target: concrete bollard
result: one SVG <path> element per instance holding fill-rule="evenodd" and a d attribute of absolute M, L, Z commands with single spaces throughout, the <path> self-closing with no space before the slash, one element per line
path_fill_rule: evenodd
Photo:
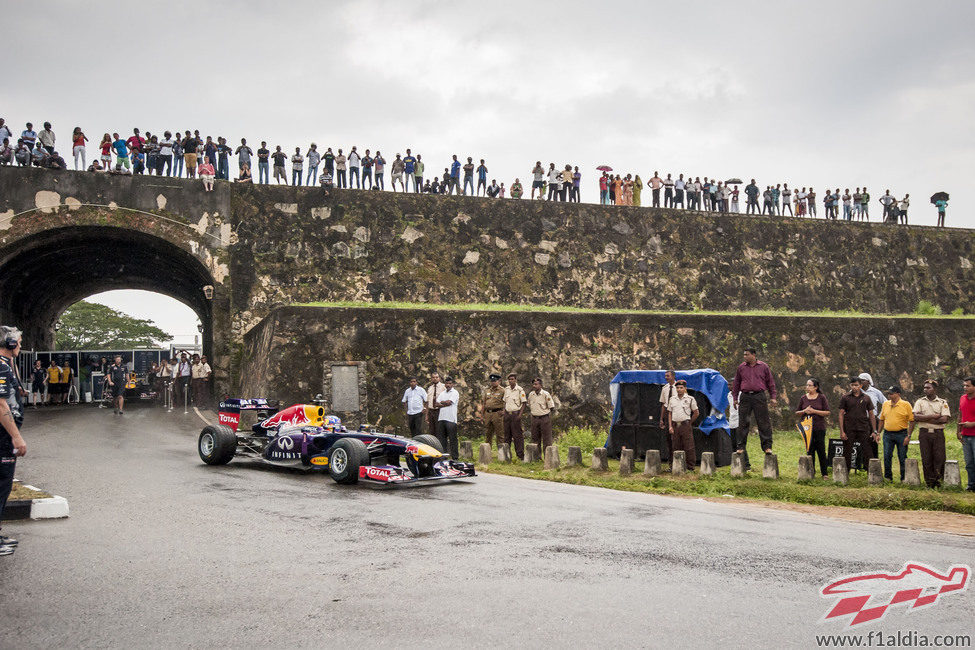
<path fill-rule="evenodd" d="M 833 480 L 835 484 L 843 485 L 847 485 L 849 481 L 849 472 L 846 463 L 845 457 L 838 456 L 833 458 Z"/>
<path fill-rule="evenodd" d="M 915 457 L 906 459 L 904 483 L 911 486 L 917 486 L 921 485 L 918 461 Z"/>
<path fill-rule="evenodd" d="M 525 446 L 525 462 L 529 463 L 537 462 L 542 459 L 540 457 L 540 448 L 538 444 L 530 443 Z"/>
<path fill-rule="evenodd" d="M 544 469 L 551 470 L 558 469 L 560 465 L 559 451 L 557 445 L 551 445 L 545 448 L 544 457 Z"/>
<path fill-rule="evenodd" d="M 765 459 L 763 469 L 763 478 L 770 479 L 779 479 L 779 468 L 776 454 L 765 454 Z"/>
<path fill-rule="evenodd" d="M 603 447 L 597 447 L 593 449 L 591 471 L 608 471 L 607 449 Z"/>
<path fill-rule="evenodd" d="M 461 440 L 459 450 L 460 460 L 474 460 L 473 445 L 472 441 L 468 440 Z"/>
<path fill-rule="evenodd" d="M 732 455 L 731 460 L 730 477 L 744 477 L 745 473 L 744 466 L 744 452 L 740 451 L 735 451 Z"/>
<path fill-rule="evenodd" d="M 683 475 L 686 470 L 686 453 L 682 450 L 673 451 L 671 463 L 671 471 L 672 475 L 677 476 Z"/>
<path fill-rule="evenodd" d="M 959 465 L 957 460 L 947 460 L 945 464 L 943 480 L 943 485 L 946 487 L 960 487 L 961 483 L 960 470 Z"/>
<path fill-rule="evenodd" d="M 700 473 L 703 476 L 713 476 L 716 468 L 714 454 L 713 452 L 704 452 L 701 454 Z"/>
<path fill-rule="evenodd" d="M 871 458 L 868 462 L 868 485 L 883 485 L 884 480 L 883 476 L 881 459 L 877 458 Z"/>
<path fill-rule="evenodd" d="M 627 476 L 633 473 L 634 465 L 634 450 L 625 448 L 621 450 L 619 473 L 622 476 Z"/>
<path fill-rule="evenodd" d="M 654 477 L 660 475 L 661 466 L 660 451 L 655 449 L 651 449 L 646 452 L 645 459 L 644 475 Z"/>
<path fill-rule="evenodd" d="M 582 458 L 581 447 L 577 446 L 569 446 L 568 448 L 567 467 L 582 466 Z"/>
<path fill-rule="evenodd" d="M 797 481 L 808 481 L 814 479 L 814 468 L 813 457 L 808 455 L 801 455 L 798 460 L 798 470 Z"/>
<path fill-rule="evenodd" d="M 490 443 L 481 443 L 479 450 L 479 456 L 478 463 L 485 465 L 489 465 L 492 460 L 492 449 Z"/>
<path fill-rule="evenodd" d="M 498 447 L 498 462 L 506 462 L 510 463 L 512 458 L 510 445 L 503 443 Z"/>

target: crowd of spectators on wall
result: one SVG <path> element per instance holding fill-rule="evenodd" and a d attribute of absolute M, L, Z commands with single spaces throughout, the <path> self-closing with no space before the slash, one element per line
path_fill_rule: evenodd
<path fill-rule="evenodd" d="M 407 149 L 388 160 L 378 151 L 325 147 L 324 152 L 314 143 L 289 155 L 279 144 L 272 151 L 264 140 L 255 152 L 244 137 L 236 147 L 223 137 L 202 136 L 198 130 L 165 131 L 160 135 L 134 129 L 129 137 L 105 132 L 97 145 L 98 157 L 87 164 L 88 138 L 80 127 L 75 127 L 70 138 L 74 169 L 115 174 L 151 174 L 191 178 L 199 177 L 206 191 L 212 191 L 216 180 L 254 183 L 290 184 L 295 186 L 320 184 L 326 192 L 335 189 L 386 190 L 385 177 L 388 165 L 390 191 L 521 199 L 526 193 L 520 177 L 507 186 L 491 177 L 484 159 L 453 157 L 442 173 L 427 174 L 422 156 Z M 775 216 L 817 217 L 821 201 L 824 219 L 869 221 L 872 196 L 867 187 L 825 188 L 819 195 L 811 185 L 791 189 L 787 183 L 768 184 L 763 191 L 753 178 L 747 185 L 738 177 L 725 180 L 681 174 L 662 177 L 656 170 L 645 182 L 639 174 L 613 174 L 610 167 L 602 165 L 598 179 L 600 204 L 642 207 L 645 187 L 652 194 L 647 206 L 721 213 L 742 213 Z M 65 171 L 67 164 L 56 148 L 57 137 L 48 121 L 38 133 L 30 122 L 17 138 L 0 117 L 0 165 L 20 164 Z M 578 166 L 549 164 L 546 169 L 539 160 L 531 170 L 531 199 L 580 203 L 582 174 Z M 907 224 L 911 194 L 896 195 L 888 189 L 877 200 L 883 222 Z M 930 198 L 938 213 L 938 225 L 943 227 L 949 195 L 940 191 Z M 231 180 L 231 158 L 237 157 L 237 175 Z M 255 159 L 259 178 L 252 178 Z"/>

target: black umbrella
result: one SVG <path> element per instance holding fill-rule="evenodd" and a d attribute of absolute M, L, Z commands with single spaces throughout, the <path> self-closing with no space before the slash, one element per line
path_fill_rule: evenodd
<path fill-rule="evenodd" d="M 930 200 L 932 204 L 939 200 L 949 201 L 949 193 L 941 191 L 931 196 Z"/>
<path fill-rule="evenodd" d="M 725 181 L 725 184 L 740 184 L 744 181 L 738 178 L 732 178 Z"/>

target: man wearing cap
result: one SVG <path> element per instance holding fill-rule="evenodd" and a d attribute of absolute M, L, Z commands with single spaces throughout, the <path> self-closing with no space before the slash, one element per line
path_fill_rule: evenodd
<path fill-rule="evenodd" d="M 497 447 L 501 447 L 503 440 L 503 417 L 505 390 L 500 385 L 501 375 L 492 372 L 489 377 L 489 386 L 484 390 L 478 416 L 485 424 L 485 436 L 487 444 L 492 445 L 495 438 L 497 438 Z"/>
<path fill-rule="evenodd" d="M 950 416 L 950 409 L 946 400 L 937 396 L 938 381 L 929 380 L 924 383 L 924 395 L 915 402 L 913 410 L 915 420 L 918 424 L 920 450 L 925 483 L 932 489 L 941 485 L 946 457 L 944 427 Z"/>
<path fill-rule="evenodd" d="M 405 391 L 401 402 L 405 405 L 410 435 L 414 438 L 422 433 L 422 422 L 426 411 L 427 397 L 427 392 L 418 386 L 418 382 L 416 377 L 411 377 L 409 381 L 409 386 Z"/>
<path fill-rule="evenodd" d="M 533 442 L 539 445 L 542 450 L 553 444 L 553 438 L 552 433 L 551 414 L 555 407 L 554 401 L 550 393 L 542 389 L 542 380 L 539 376 L 533 380 L 533 390 L 528 393 L 528 405 L 532 416 L 531 429 Z"/>
<path fill-rule="evenodd" d="M 426 411 L 428 424 L 428 429 L 431 434 L 437 435 L 439 416 L 439 410 L 435 405 L 436 401 L 440 394 L 447 390 L 442 381 L 439 372 L 433 371 L 430 376 L 431 382 L 426 391 L 427 395 L 427 407 Z"/>
<path fill-rule="evenodd" d="M 879 420 L 882 431 L 884 462 L 884 475 L 886 480 L 892 481 L 892 454 L 896 445 L 899 462 L 901 483 L 905 476 L 905 464 L 908 446 L 915 424 L 913 410 L 909 404 L 900 397 L 901 389 L 897 386 L 892 386 L 887 389 L 889 400 L 884 403 Z"/>
<path fill-rule="evenodd" d="M 839 426 L 841 438 L 843 442 L 843 452 L 848 469 L 852 469 L 852 452 L 855 444 L 860 443 L 858 461 L 862 458 L 864 466 L 868 466 L 869 459 L 874 457 L 873 447 L 871 443 L 877 439 L 877 432 L 876 419 L 873 409 L 873 402 L 870 397 L 863 392 L 861 382 L 858 377 L 851 377 L 849 381 L 850 392 L 844 395 L 839 402 Z"/>
<path fill-rule="evenodd" d="M 448 375 L 444 381 L 445 391 L 440 393 L 433 405 L 438 409 L 437 436 L 443 446 L 445 451 L 449 451 L 451 457 L 456 460 L 459 456 L 457 427 L 459 394 L 454 387 L 454 379 Z"/>
<path fill-rule="evenodd" d="M 26 455 L 27 447 L 20 430 L 23 423 L 23 390 L 16 369 L 15 357 L 20 354 L 22 334 L 18 328 L 3 325 L 0 329 L 0 521 L 12 487 L 17 459 Z M 0 556 L 12 555 L 19 541 L 18 540 L 0 534 Z"/>
<path fill-rule="evenodd" d="M 515 452 L 519 460 L 524 460 L 524 441 L 521 420 L 527 401 L 527 397 L 523 388 L 518 385 L 515 373 L 509 373 L 508 378 L 508 385 L 504 390 L 504 405 L 505 409 L 503 421 L 504 444 L 509 445 L 514 441 Z"/>
<path fill-rule="evenodd" d="M 776 386 L 768 365 L 757 359 L 756 348 L 746 348 L 743 352 L 743 362 L 739 365 L 734 378 L 732 390 L 734 406 L 739 409 L 739 434 L 736 443 L 736 451 L 744 451 L 745 469 L 750 467 L 746 446 L 750 425 L 750 416 L 754 414 L 762 449 L 767 454 L 771 453 L 772 443 L 772 430 L 768 408 L 769 397 L 773 407 L 777 401 Z"/>
<path fill-rule="evenodd" d="M 686 458 L 686 467 L 691 470 L 696 464 L 696 455 L 692 428 L 692 424 L 697 418 L 699 413 L 696 401 L 692 396 L 688 394 L 685 380 L 677 380 L 674 385 L 676 393 L 669 400 L 667 407 L 668 427 L 671 435 L 673 452 L 684 450 Z"/>
<path fill-rule="evenodd" d="M 859 376 L 863 393 L 867 395 L 871 400 L 873 404 L 873 412 L 875 419 L 879 420 L 880 415 L 883 405 L 887 400 L 882 391 L 875 386 L 871 375 L 866 372 L 862 372 Z M 878 435 L 873 438 L 870 443 L 873 453 L 873 457 L 879 457 L 879 430 Z"/>

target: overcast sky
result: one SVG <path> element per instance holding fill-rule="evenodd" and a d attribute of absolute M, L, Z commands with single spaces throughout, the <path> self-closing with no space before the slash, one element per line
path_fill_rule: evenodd
<path fill-rule="evenodd" d="M 65 155 L 73 126 L 81 126 L 96 143 L 104 131 L 199 129 L 204 134 L 284 146 L 381 149 L 387 159 L 409 147 L 423 155 L 428 173 L 442 171 L 452 153 L 486 159 L 490 177 L 509 185 L 517 175 L 524 183 L 535 161 L 578 164 L 584 172 L 582 200 L 597 200 L 595 165 L 605 164 L 648 178 L 654 170 L 698 176 L 756 178 L 760 185 L 788 182 L 792 187 L 870 188 L 876 220 L 883 190 L 912 197 L 911 223 L 933 225 L 937 214 L 928 199 L 934 191 L 949 191 L 948 224 L 975 228 L 971 178 L 975 169 L 975 38 L 975 3 L 969 1 L 916 3 L 898 0 L 795 2 L 436 2 L 420 0 L 389 2 L 138 2 L 4 2 L 5 60 L 0 113 L 19 133 L 25 121 L 52 122 Z"/>

